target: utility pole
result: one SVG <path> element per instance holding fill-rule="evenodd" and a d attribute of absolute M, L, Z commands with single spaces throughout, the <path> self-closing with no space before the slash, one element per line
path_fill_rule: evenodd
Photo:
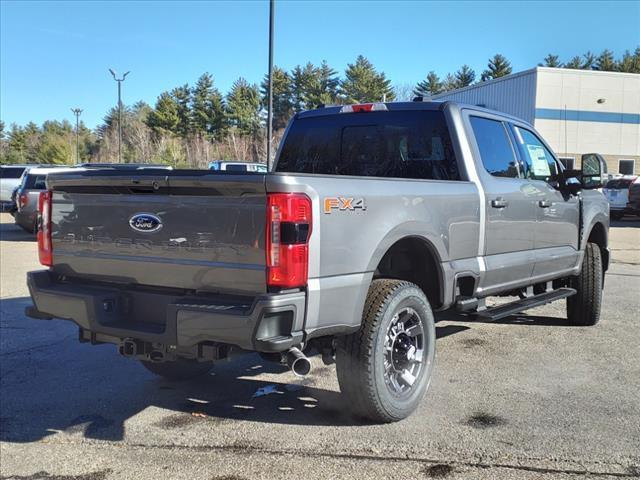
<path fill-rule="evenodd" d="M 115 71 L 109 68 L 110 73 L 112 74 L 113 78 L 118 84 L 118 163 L 122 163 L 122 151 L 121 147 L 122 141 L 122 112 L 121 89 L 121 85 L 122 83 L 130 72 L 128 71 L 122 75 L 121 79 L 118 79 Z"/>
<path fill-rule="evenodd" d="M 274 0 L 270 0 L 269 5 L 269 42 L 268 65 L 268 101 L 267 124 L 267 171 L 270 171 L 271 166 L 272 148 L 273 113 L 273 48 L 274 26 L 274 14 L 275 2 Z"/>
<path fill-rule="evenodd" d="M 71 110 L 74 114 L 76 117 L 76 164 L 80 164 L 79 145 L 79 117 L 83 110 L 79 108 L 72 108 Z"/>

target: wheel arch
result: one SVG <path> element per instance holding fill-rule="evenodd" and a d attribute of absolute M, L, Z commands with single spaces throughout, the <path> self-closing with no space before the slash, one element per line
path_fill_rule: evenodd
<path fill-rule="evenodd" d="M 438 308 L 444 304 L 445 294 L 445 280 L 441 256 L 436 247 L 430 240 L 422 236 L 412 235 L 406 235 L 393 241 L 379 256 L 372 268 L 374 272 L 373 279 L 380 278 L 391 278 L 409 281 L 419 286 L 423 291 L 434 309 Z"/>
<path fill-rule="evenodd" d="M 603 269 L 605 272 L 608 268 L 609 262 L 608 237 L 608 232 L 603 222 L 599 221 L 595 221 L 591 226 L 586 237 L 585 235 L 586 240 L 582 248 L 586 248 L 586 243 L 595 243 L 600 249 L 602 257 Z"/>

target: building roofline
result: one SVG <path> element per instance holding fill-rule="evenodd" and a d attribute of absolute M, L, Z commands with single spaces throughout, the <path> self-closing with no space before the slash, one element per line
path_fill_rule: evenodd
<path fill-rule="evenodd" d="M 483 87 L 489 85 L 511 80 L 516 78 L 538 72 L 539 71 L 543 72 L 564 73 L 573 73 L 585 75 L 593 74 L 598 75 L 612 75 L 619 76 L 640 77 L 640 74 L 626 72 L 604 71 L 580 69 L 574 69 L 551 67 L 543 67 L 537 66 L 535 67 L 498 78 L 476 83 L 469 86 L 440 93 L 430 96 L 432 99 L 436 100 L 444 96 L 456 93 L 464 92 Z"/>
<path fill-rule="evenodd" d="M 539 67 L 535 67 L 530 69 L 504 76 L 499 78 L 476 83 L 462 88 L 451 90 L 433 95 L 429 98 L 437 99 L 442 96 L 448 95 L 454 93 L 464 92 L 483 87 L 490 84 L 494 84 L 502 82 L 511 80 L 519 77 L 529 75 L 536 72 Z"/>

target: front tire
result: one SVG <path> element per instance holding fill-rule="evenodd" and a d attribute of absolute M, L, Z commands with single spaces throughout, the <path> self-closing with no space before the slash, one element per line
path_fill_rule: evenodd
<path fill-rule="evenodd" d="M 147 370 L 170 381 L 179 381 L 191 379 L 207 374 L 213 366 L 213 362 L 199 362 L 195 360 L 183 359 L 179 359 L 174 361 L 160 363 L 142 360 L 140 362 Z"/>
<path fill-rule="evenodd" d="M 602 297 L 603 279 L 603 268 L 600 248 L 594 243 L 587 243 L 584 255 L 580 274 L 570 278 L 569 287 L 576 289 L 577 293 L 572 296 L 567 298 L 567 316 L 570 323 L 575 325 L 584 326 L 592 326 L 598 323 L 600 315 Z"/>
<path fill-rule="evenodd" d="M 433 315 L 428 301 L 421 289 L 410 282 L 390 279 L 377 279 L 372 282 L 367 296 L 360 331 L 341 338 L 336 349 L 336 366 L 340 388 L 355 415 L 377 422 L 393 422 L 406 418 L 416 409 L 425 394 L 430 382 L 435 356 L 435 328 Z"/>

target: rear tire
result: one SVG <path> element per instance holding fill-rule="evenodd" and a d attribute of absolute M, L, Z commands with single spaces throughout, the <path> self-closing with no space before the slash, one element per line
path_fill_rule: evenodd
<path fill-rule="evenodd" d="M 577 291 L 576 295 L 567 298 L 567 316 L 570 323 L 575 325 L 586 326 L 592 326 L 598 323 L 600 315 L 602 297 L 603 279 L 603 268 L 600 248 L 594 243 L 587 243 L 584 255 L 580 274 L 570 278 L 569 286 Z"/>
<path fill-rule="evenodd" d="M 425 394 L 430 382 L 435 356 L 435 328 L 433 315 L 428 301 L 421 289 L 410 282 L 390 279 L 377 279 L 372 282 L 367 296 L 360 330 L 353 334 L 340 338 L 336 352 L 336 367 L 340 388 L 354 414 L 375 422 L 393 422 L 406 418 L 416 409 Z"/>
<path fill-rule="evenodd" d="M 149 371 L 170 381 L 180 381 L 195 378 L 207 374 L 213 366 L 213 362 L 199 362 L 195 360 L 181 359 L 173 361 L 160 363 L 141 360 L 141 364 Z"/>

